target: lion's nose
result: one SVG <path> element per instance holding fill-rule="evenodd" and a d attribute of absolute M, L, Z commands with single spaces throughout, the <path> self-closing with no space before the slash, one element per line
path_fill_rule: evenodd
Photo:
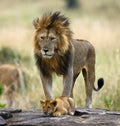
<path fill-rule="evenodd" d="M 43 49 L 43 50 L 46 54 L 48 51 L 48 49 Z"/>

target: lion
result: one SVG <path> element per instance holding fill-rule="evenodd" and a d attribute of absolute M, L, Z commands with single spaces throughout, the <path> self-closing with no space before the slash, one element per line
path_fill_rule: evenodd
<path fill-rule="evenodd" d="M 15 104 L 16 95 L 20 88 L 23 95 L 25 92 L 25 90 L 24 79 L 22 70 L 20 69 L 16 66 L 9 64 L 2 64 L 4 65 L 0 65 L 0 86 L 1 84 L 4 88 L 4 92 L 3 95 L 5 95 L 7 102 L 7 106 L 10 107 L 15 107 L 15 105 L 14 102 Z"/>
<path fill-rule="evenodd" d="M 73 99 L 69 97 L 70 98 L 64 97 L 59 97 L 59 98 L 47 100 L 42 100 L 40 101 L 41 103 L 44 114 L 48 115 L 49 116 L 59 116 L 68 114 L 73 115 L 74 115 L 75 108 L 75 104 Z"/>
<path fill-rule="evenodd" d="M 40 76 L 41 78 L 44 91 L 47 100 L 53 98 L 52 87 L 52 73 L 56 73 L 58 75 L 63 75 L 63 90 L 61 96 L 70 97 L 74 98 L 73 97 L 73 90 L 75 82 L 77 78 L 81 71 L 83 75 L 85 83 L 86 93 L 86 106 L 87 108 L 91 108 L 92 100 L 92 92 L 93 88 L 96 92 L 97 91 L 101 89 L 104 83 L 103 77 L 98 80 L 98 88 L 95 88 L 94 84 L 95 80 L 95 50 L 92 44 L 86 40 L 74 39 L 73 40 L 72 33 L 72 32 L 69 26 L 70 24 L 68 18 L 63 15 L 59 12 L 55 12 L 53 13 L 48 13 L 44 14 L 42 18 L 37 18 L 33 21 L 34 29 L 35 27 L 34 44 L 34 55 L 36 60 L 36 64 L 40 72 Z"/>

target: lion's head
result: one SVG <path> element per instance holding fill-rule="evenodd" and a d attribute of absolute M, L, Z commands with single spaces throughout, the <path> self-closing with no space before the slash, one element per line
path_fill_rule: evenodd
<path fill-rule="evenodd" d="M 70 41 L 71 41 L 71 35 L 72 33 L 70 29 L 69 28 L 69 22 L 68 18 L 67 18 L 60 14 L 60 12 L 56 12 L 54 13 L 50 13 L 43 15 L 43 17 L 41 19 L 37 18 L 33 21 L 33 24 L 36 30 L 34 40 L 34 45 L 35 49 L 34 50 L 37 54 L 42 56 L 44 58 L 48 58 L 50 59 L 57 54 L 62 55 L 68 50 Z"/>
<path fill-rule="evenodd" d="M 56 108 L 57 102 L 56 100 L 51 99 L 49 100 L 41 100 L 40 102 L 42 107 L 43 113 L 47 115 L 51 115 L 55 112 Z"/>

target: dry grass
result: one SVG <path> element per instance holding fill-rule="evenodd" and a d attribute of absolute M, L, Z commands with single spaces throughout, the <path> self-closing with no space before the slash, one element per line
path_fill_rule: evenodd
<path fill-rule="evenodd" d="M 69 12 L 62 9 L 71 19 L 71 28 L 74 33 L 74 38 L 77 38 L 89 40 L 96 48 L 96 82 L 99 77 L 103 77 L 105 80 L 105 84 L 102 90 L 97 93 L 93 92 L 93 107 L 100 107 L 110 109 L 120 109 L 119 103 L 120 95 L 120 56 L 120 31 L 119 33 L 120 26 L 119 22 L 117 18 L 114 20 L 110 20 L 103 15 L 101 19 L 98 16 L 99 11 L 92 14 L 89 11 L 89 15 L 86 15 L 84 12 L 81 17 L 77 14 L 73 12 Z M 27 83 L 28 87 L 26 91 L 26 96 L 23 98 L 20 93 L 16 100 L 19 104 L 16 106 L 24 109 L 29 108 L 35 108 L 39 107 L 39 101 L 44 98 L 44 94 L 39 76 L 33 57 L 33 48 L 32 44 L 33 40 L 34 30 L 31 24 L 33 18 L 42 14 L 44 10 L 59 10 L 64 7 L 64 3 L 57 1 L 60 6 L 56 9 L 56 4 L 55 4 L 51 4 L 49 9 L 47 9 L 48 5 L 47 6 L 47 1 L 41 1 L 41 3 L 37 0 L 35 2 L 26 0 L 24 4 L 19 0 L 13 4 L 15 6 L 10 6 L 9 0 L 4 0 L 6 1 L 1 1 L 0 5 L 2 9 L 0 17 L 2 21 L 0 24 L 1 27 L 0 32 L 0 47 L 5 46 L 10 46 L 13 50 L 16 49 L 20 51 L 22 55 L 27 53 L 31 58 L 31 62 L 27 65 L 23 63 L 21 66 L 25 69 L 25 73 L 27 74 Z M 85 96 L 84 83 L 81 75 L 77 80 L 74 90 L 75 101 L 78 106 L 84 107 L 85 103 Z M 54 81 L 53 88 L 54 96 L 56 97 L 60 95 L 62 90 L 62 78 L 55 75 L 53 75 Z M 90 9 L 91 5 L 85 3 L 85 7 L 84 5 L 83 11 L 88 5 L 88 12 Z M 81 10 L 77 10 L 78 14 Z M 97 11 L 95 6 L 94 9 Z M 59 88 L 57 87 L 59 83 Z M 93 13 L 93 10 L 90 11 Z M 91 19 L 91 15 L 93 15 L 92 17 Z"/>

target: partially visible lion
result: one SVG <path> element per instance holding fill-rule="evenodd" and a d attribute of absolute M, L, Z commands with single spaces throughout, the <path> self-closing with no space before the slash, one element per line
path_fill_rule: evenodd
<path fill-rule="evenodd" d="M 3 64 L 5 65 L 0 65 L 0 86 L 1 84 L 4 88 L 4 94 L 6 98 L 7 102 L 7 106 L 10 107 L 14 107 L 15 99 L 17 94 L 20 88 L 23 94 L 25 90 L 25 89 L 23 74 L 22 70 L 19 68 L 13 65 L 7 64 Z"/>
<path fill-rule="evenodd" d="M 102 78 L 98 80 L 98 88 L 94 88 L 95 76 L 95 50 L 92 44 L 89 42 L 85 40 L 73 39 L 72 35 L 72 31 L 70 30 L 69 23 L 70 25 L 68 18 L 67 18 L 59 13 L 61 12 L 56 12 L 52 13 L 45 14 L 42 18 L 36 18 L 33 22 L 33 24 L 35 28 L 34 45 L 34 53 L 37 65 L 39 70 L 46 99 L 50 99 L 53 98 L 52 89 L 52 73 L 54 72 L 58 75 L 63 75 L 63 89 L 62 96 L 71 97 L 73 97 L 73 88 L 76 80 L 79 74 L 82 72 L 84 78 L 86 91 L 86 107 L 90 108 L 91 107 L 92 99 L 92 90 L 98 91 L 103 86 L 104 82 Z M 78 92 L 80 94 L 84 92 Z"/>
<path fill-rule="evenodd" d="M 47 100 L 42 100 L 40 101 L 41 103 L 44 114 L 48 115 L 48 116 L 52 115 L 53 116 L 59 116 L 67 114 L 73 115 L 75 110 L 75 104 L 73 99 L 69 97 L 70 98 L 64 97 L 59 97 L 59 98 Z"/>

